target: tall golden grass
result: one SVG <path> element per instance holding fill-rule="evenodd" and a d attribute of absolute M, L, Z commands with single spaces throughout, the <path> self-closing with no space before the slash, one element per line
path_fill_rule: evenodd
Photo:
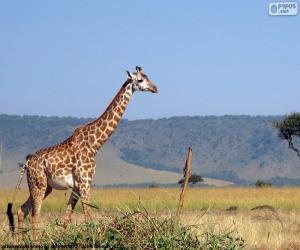
<path fill-rule="evenodd" d="M 181 221 L 188 225 L 201 225 L 199 234 L 212 230 L 219 232 L 231 230 L 246 240 L 247 248 L 274 249 L 300 249 L 300 188 L 251 188 L 230 187 L 226 188 L 190 188 L 186 194 Z M 175 214 L 177 209 L 180 190 L 179 188 L 163 188 L 129 189 L 96 189 L 91 191 L 91 204 L 95 205 L 99 207 L 99 211 L 94 210 L 94 216 L 105 216 L 112 213 L 116 213 L 121 210 L 129 209 L 134 210 L 138 205 L 144 207 L 151 213 L 157 214 L 164 217 L 171 213 Z M 59 191 L 55 191 L 43 202 L 42 213 L 45 217 L 50 215 L 60 217 L 60 213 L 65 211 L 70 192 Z M 1 211 L 5 211 L 7 203 L 11 198 L 14 190 L 0 190 L 0 205 Z M 20 190 L 14 205 L 14 211 L 16 211 L 19 205 L 27 199 L 28 195 L 28 190 Z M 74 218 L 82 218 L 80 201 L 77 206 L 77 211 Z M 263 206 L 261 209 L 251 210 L 252 208 Z"/>
<path fill-rule="evenodd" d="M 184 211 L 193 211 L 211 209 L 225 209 L 231 206 L 236 206 L 240 209 L 250 209 L 254 207 L 266 204 L 272 206 L 276 209 L 300 211 L 300 188 L 249 188 L 236 188 L 190 188 L 186 194 L 184 205 Z M 125 188 L 123 189 L 95 189 L 91 191 L 91 203 L 98 205 L 101 210 L 116 211 L 120 208 L 125 207 L 133 208 L 139 203 L 143 205 L 147 210 L 155 212 L 161 212 L 170 210 L 173 211 L 177 210 L 180 188 L 161 188 L 129 189 Z M 71 191 L 54 191 L 43 203 L 42 212 L 60 212 L 65 210 L 68 199 Z M 6 210 L 6 206 L 13 194 L 13 190 L 6 190 L 2 189 L 0 192 L 0 207 L 1 211 Z M 20 190 L 15 201 L 14 208 L 17 207 L 28 198 L 28 190 Z M 80 203 L 77 209 L 81 209 Z"/>

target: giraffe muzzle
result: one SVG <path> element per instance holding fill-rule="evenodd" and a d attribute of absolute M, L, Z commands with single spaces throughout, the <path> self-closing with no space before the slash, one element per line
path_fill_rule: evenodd
<path fill-rule="evenodd" d="M 154 85 L 152 84 L 149 88 L 150 92 L 154 93 L 158 93 L 158 88 Z"/>

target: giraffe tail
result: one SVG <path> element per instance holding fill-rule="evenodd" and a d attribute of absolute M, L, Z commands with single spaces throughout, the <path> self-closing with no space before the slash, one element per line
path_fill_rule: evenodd
<path fill-rule="evenodd" d="M 11 202 L 9 202 L 7 206 L 7 210 L 6 214 L 7 213 L 9 225 L 10 231 L 15 232 L 15 226 L 14 219 L 13 215 L 12 210 L 13 203 Z"/>
<path fill-rule="evenodd" d="M 21 163 L 19 163 L 19 167 L 21 167 L 21 171 L 20 173 L 19 180 L 15 189 L 12 199 L 12 201 L 8 203 L 7 208 L 7 213 L 10 230 L 13 232 L 15 231 L 15 226 L 13 213 L 12 211 L 13 203 L 15 200 L 17 193 L 20 188 L 21 182 L 25 172 L 27 168 L 27 164 Z"/>

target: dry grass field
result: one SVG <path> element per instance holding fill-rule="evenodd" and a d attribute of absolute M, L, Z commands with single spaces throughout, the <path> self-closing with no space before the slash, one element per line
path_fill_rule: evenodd
<path fill-rule="evenodd" d="M 246 249 L 300 249 L 300 188 L 207 188 L 203 189 L 195 188 L 189 188 L 185 198 L 183 213 L 180 219 L 183 225 L 195 225 L 193 229 L 197 235 L 206 235 L 207 232 L 214 232 L 220 234 L 229 232 L 237 237 L 242 237 L 245 241 L 246 245 Z M 96 205 L 100 209 L 93 212 L 93 217 L 100 220 L 104 220 L 123 211 L 135 211 L 137 207 L 144 208 L 151 214 L 163 218 L 167 218 L 176 212 L 180 190 L 175 188 L 170 189 L 155 188 L 151 189 L 103 189 L 93 190 L 91 196 L 91 204 Z M 42 211 L 44 224 L 50 219 L 59 218 L 65 210 L 67 201 L 69 196 L 69 192 L 56 191 L 52 194 L 44 201 Z M 0 209 L 4 212 L 14 190 L 0 190 Z M 21 202 L 25 200 L 28 194 L 28 190 L 20 190 L 14 205 L 15 212 Z M 79 223 L 82 221 L 81 204 L 78 204 L 74 218 L 74 222 Z M 1 228 L 7 228 L 7 223 L 4 213 L 1 217 Z"/>

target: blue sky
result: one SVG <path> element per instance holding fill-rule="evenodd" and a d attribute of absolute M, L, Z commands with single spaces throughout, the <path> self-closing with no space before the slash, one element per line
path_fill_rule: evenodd
<path fill-rule="evenodd" d="M 124 117 L 130 119 L 153 118 L 187 115 L 261 114 L 266 115 L 283 114 L 293 111 L 299 111 L 300 89 L 300 16 L 288 17 L 272 17 L 268 15 L 268 1 L 91 1 L 28 1 L 0 0 L 0 113 L 57 116 L 95 117 L 101 114 L 126 78 L 125 69 L 134 70 L 136 65 L 142 66 L 147 74 L 158 87 L 160 92 L 156 95 L 148 93 L 135 93 Z"/>

